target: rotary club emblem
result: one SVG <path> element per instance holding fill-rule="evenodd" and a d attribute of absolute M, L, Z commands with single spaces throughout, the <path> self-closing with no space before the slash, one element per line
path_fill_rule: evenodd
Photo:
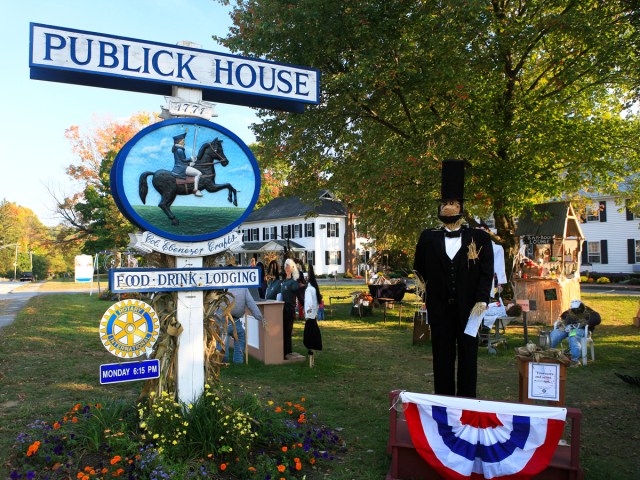
<path fill-rule="evenodd" d="M 146 354 L 147 349 L 152 348 L 157 339 L 159 331 L 159 321 L 156 313 L 150 305 L 142 301 L 136 300 L 124 300 L 114 304 L 106 311 L 101 320 L 99 331 L 101 341 L 107 350 L 114 355 L 121 358 L 128 358 L 139 357 Z"/>

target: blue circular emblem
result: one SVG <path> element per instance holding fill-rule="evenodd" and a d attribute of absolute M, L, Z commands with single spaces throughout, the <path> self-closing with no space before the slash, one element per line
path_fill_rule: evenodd
<path fill-rule="evenodd" d="M 117 155 L 111 170 L 111 190 L 116 204 L 125 217 L 139 227 L 171 240 L 185 242 L 205 241 L 223 236 L 241 224 L 254 208 L 260 189 L 260 171 L 256 160 L 249 148 L 234 133 L 219 125 L 205 120 L 180 118 L 163 121 L 143 129 L 128 142 Z"/>

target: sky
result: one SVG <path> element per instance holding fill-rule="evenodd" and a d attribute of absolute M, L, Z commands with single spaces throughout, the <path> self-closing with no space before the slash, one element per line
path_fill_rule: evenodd
<path fill-rule="evenodd" d="M 0 83 L 2 87 L 0 123 L 0 160 L 3 170 L 0 180 L 0 198 L 31 209 L 45 225 L 53 226 L 61 221 L 55 214 L 55 201 L 50 191 L 59 196 L 82 190 L 65 173 L 65 168 L 78 158 L 71 152 L 71 145 L 64 135 L 66 129 L 76 125 L 86 133 L 110 120 L 126 119 L 138 112 L 160 112 L 160 107 L 166 103 L 163 96 L 29 79 L 29 31 L 31 22 L 171 44 L 186 40 L 198 44 L 206 51 L 229 52 L 213 40 L 212 35 L 225 36 L 232 23 L 229 16 L 230 8 L 211 0 L 28 0 L 20 2 L 0 0 L 3 13 L 0 17 Z M 230 130 L 248 145 L 256 140 L 249 127 L 258 121 L 254 110 L 248 107 L 220 104 L 215 108 L 217 115 L 212 121 Z"/>

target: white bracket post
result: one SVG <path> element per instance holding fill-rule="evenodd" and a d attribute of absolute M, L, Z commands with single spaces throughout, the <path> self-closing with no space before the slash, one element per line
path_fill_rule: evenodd
<path fill-rule="evenodd" d="M 183 331 L 178 338 L 177 373 L 177 391 L 179 400 L 186 404 L 194 403 L 204 391 L 205 376 L 204 371 L 204 331 L 203 322 L 204 318 L 203 291 L 178 291 L 177 320 L 183 326 Z M 176 268 L 201 268 L 203 264 L 202 257 L 187 258 L 183 257 L 176 257 Z"/>

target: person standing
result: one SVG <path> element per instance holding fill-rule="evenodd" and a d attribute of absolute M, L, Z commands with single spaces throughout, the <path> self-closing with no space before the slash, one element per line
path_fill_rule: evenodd
<path fill-rule="evenodd" d="M 260 322 L 264 322 L 264 318 L 255 301 L 249 292 L 247 288 L 230 288 L 226 291 L 233 296 L 235 303 L 231 309 L 230 314 L 233 318 L 233 324 L 227 321 L 227 334 L 225 342 L 225 352 L 223 360 L 227 364 L 229 360 L 229 337 L 234 336 L 234 345 L 233 364 L 240 364 L 244 363 L 244 350 L 246 338 L 246 332 L 242 320 L 244 317 L 247 308 L 255 318 Z M 234 335 L 234 325 L 236 331 L 237 336 Z"/>
<path fill-rule="evenodd" d="M 478 338 L 477 332 L 464 333 L 471 315 L 480 315 L 486 308 L 490 298 L 494 273 L 493 247 L 489 235 L 482 230 L 463 227 L 464 162 L 460 160 L 445 160 L 442 165 L 442 180 L 440 204 L 438 208 L 438 217 L 444 225 L 440 228 L 423 230 L 416 246 L 414 268 L 425 281 L 425 300 L 431 332 L 435 394 L 476 398 Z"/>
<path fill-rule="evenodd" d="M 280 273 L 278 263 L 276 260 L 272 260 L 269 264 L 267 273 L 266 278 L 266 285 L 265 298 L 268 300 L 276 300 L 279 293 L 280 293 L 282 280 L 280 277 Z"/>
<path fill-rule="evenodd" d="M 314 272 L 312 262 L 308 263 L 308 282 L 305 291 L 304 303 L 305 323 L 303 338 L 303 344 L 308 349 L 309 361 L 309 366 L 314 368 L 315 359 L 314 354 L 314 350 L 322 351 L 322 339 L 320 330 L 318 324 L 318 317 L 319 305 L 322 300 L 322 296 Z"/>
<path fill-rule="evenodd" d="M 298 269 L 294 260 L 289 258 L 285 262 L 284 268 L 285 272 L 285 278 L 282 282 L 280 291 L 284 303 L 283 310 L 283 336 L 284 358 L 287 360 L 302 359 L 302 355 L 292 350 L 292 336 L 294 323 L 296 315 L 296 305 L 299 286 L 298 280 L 300 275 Z"/>

